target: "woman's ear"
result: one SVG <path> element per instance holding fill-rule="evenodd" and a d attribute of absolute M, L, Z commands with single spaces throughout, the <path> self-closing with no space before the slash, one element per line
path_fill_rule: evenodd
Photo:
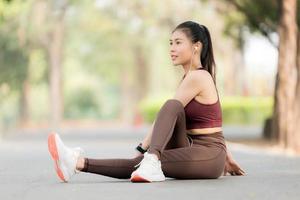
<path fill-rule="evenodd" d="M 202 43 L 200 42 L 198 42 L 194 44 L 194 50 L 197 51 L 201 50 L 202 48 Z"/>

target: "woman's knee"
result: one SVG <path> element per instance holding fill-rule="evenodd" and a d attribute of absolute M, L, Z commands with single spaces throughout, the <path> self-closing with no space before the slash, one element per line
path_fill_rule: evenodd
<path fill-rule="evenodd" d="M 162 107 L 162 109 L 169 111 L 184 111 L 184 109 L 183 105 L 179 100 L 175 99 L 168 99 L 164 104 Z"/>

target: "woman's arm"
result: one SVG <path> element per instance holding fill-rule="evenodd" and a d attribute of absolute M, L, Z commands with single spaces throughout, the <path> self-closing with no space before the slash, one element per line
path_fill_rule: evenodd
<path fill-rule="evenodd" d="M 153 122 L 150 130 L 143 140 L 142 143 L 142 148 L 146 150 L 147 149 L 149 148 L 151 140 L 153 129 L 155 121 L 154 119 L 154 122 Z"/>
<path fill-rule="evenodd" d="M 226 140 L 223 141 L 225 141 L 226 151 L 226 160 L 233 158 L 232 157 L 232 155 L 228 148 L 228 146 Z"/>
<path fill-rule="evenodd" d="M 231 175 L 243 175 L 247 174 L 245 172 L 235 160 L 234 160 L 232 155 L 227 146 L 226 144 L 226 157 L 225 166 L 224 170 L 223 175 L 226 175 L 228 171 Z"/>
<path fill-rule="evenodd" d="M 142 143 L 141 147 L 145 150 L 147 150 L 149 148 L 151 141 L 152 134 L 155 121 L 154 121 L 149 132 L 147 134 L 143 140 Z M 135 151 L 137 152 L 135 156 L 139 156 L 143 154 L 139 151 Z"/>

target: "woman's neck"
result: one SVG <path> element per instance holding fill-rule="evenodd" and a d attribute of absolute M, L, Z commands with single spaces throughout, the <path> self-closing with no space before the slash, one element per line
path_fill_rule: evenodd
<path fill-rule="evenodd" d="M 199 69 L 199 68 L 203 68 L 200 62 L 198 65 L 191 66 L 187 65 L 183 65 L 184 71 L 184 78 L 189 71 L 193 71 Z"/>

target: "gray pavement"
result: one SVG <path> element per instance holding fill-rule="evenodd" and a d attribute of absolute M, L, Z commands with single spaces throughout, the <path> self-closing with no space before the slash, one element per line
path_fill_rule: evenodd
<path fill-rule="evenodd" d="M 69 183 L 61 183 L 57 177 L 53 168 L 53 163 L 47 150 L 47 130 L 38 132 L 23 132 L 7 136 L 0 141 L 0 200 L 19 199 L 117 199 L 184 199 L 188 198 L 203 199 L 299 199 L 300 193 L 300 157 L 291 157 L 250 148 L 245 148 L 232 145 L 227 146 L 247 173 L 247 176 L 226 176 L 213 180 L 179 180 L 168 178 L 165 182 L 153 183 L 132 183 L 128 180 L 117 179 L 94 174 L 81 173 L 73 177 Z M 95 130 L 81 129 L 61 131 L 62 140 L 69 146 L 80 146 L 85 149 L 87 157 L 102 158 L 131 158 L 135 153 L 133 149 L 146 133 L 147 128 L 135 129 L 124 129 L 120 130 L 116 129 Z M 234 129 L 229 127 L 225 130 L 224 134 L 231 131 L 227 138 L 234 138 Z M 258 137 L 257 129 L 250 129 L 249 137 Z M 239 134 L 246 130 L 240 130 Z"/>

